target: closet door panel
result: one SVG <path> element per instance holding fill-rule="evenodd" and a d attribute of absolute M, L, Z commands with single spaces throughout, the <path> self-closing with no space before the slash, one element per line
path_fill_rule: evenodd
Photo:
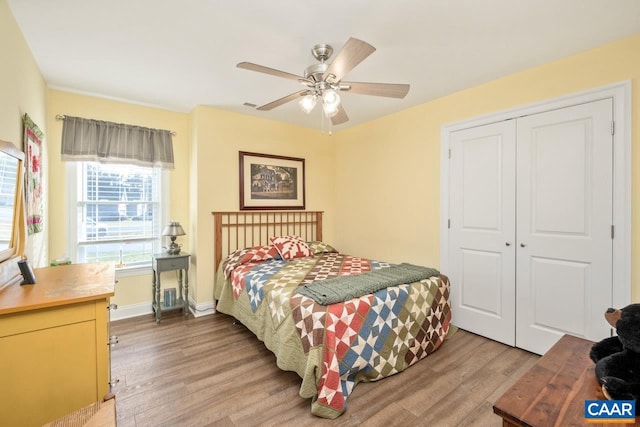
<path fill-rule="evenodd" d="M 530 284 L 532 299 L 529 304 L 533 311 L 534 323 L 539 327 L 555 330 L 561 330 L 576 336 L 585 336 L 586 294 L 588 290 L 589 264 L 584 262 L 567 261 L 542 257 L 530 257 Z M 567 305 L 571 305 L 572 316 L 566 316 Z M 562 282 L 562 286 L 557 285 Z"/>
<path fill-rule="evenodd" d="M 545 353 L 565 332 L 590 339 L 599 340 L 608 335 L 609 329 L 602 316 L 612 299 L 612 241 L 610 233 L 612 221 L 612 183 L 613 169 L 611 124 L 612 120 L 612 101 L 608 99 L 519 118 L 517 124 L 517 240 L 516 309 L 517 313 L 516 346 L 540 354 Z"/>
<path fill-rule="evenodd" d="M 531 233 L 538 235 L 551 234 L 555 235 L 586 236 L 588 232 L 586 229 L 589 212 L 587 203 L 591 202 L 589 188 L 589 172 L 590 139 L 588 135 L 590 131 L 589 120 L 569 121 L 560 126 L 541 127 L 534 132 L 534 140 L 530 145 L 530 155 L 528 163 L 531 176 L 530 186 L 531 192 Z"/>
<path fill-rule="evenodd" d="M 504 309 L 501 297 L 502 271 L 501 253 L 484 250 L 466 249 L 461 249 L 462 258 L 461 261 L 461 282 L 463 285 L 460 289 L 460 306 L 498 318 L 502 315 Z"/>
<path fill-rule="evenodd" d="M 451 151 L 450 232 L 450 244 L 449 249 L 451 289 L 453 323 L 464 329 L 510 345 L 515 345 L 515 251 L 514 247 L 515 217 L 515 124 L 511 121 L 453 132 L 450 144 Z"/>

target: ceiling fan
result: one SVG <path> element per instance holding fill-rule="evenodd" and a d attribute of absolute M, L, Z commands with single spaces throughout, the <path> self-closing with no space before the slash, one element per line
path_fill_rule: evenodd
<path fill-rule="evenodd" d="M 239 62 L 236 67 L 297 81 L 307 87 L 306 88 L 256 108 L 262 111 L 270 110 L 291 101 L 299 99 L 299 104 L 303 111 L 308 114 L 312 111 L 318 100 L 322 101 L 322 106 L 325 116 L 330 117 L 333 125 L 338 125 L 344 123 L 349 119 L 341 103 L 339 92 L 349 92 L 358 94 L 398 98 L 404 98 L 411 87 L 407 84 L 348 82 L 342 80 L 344 76 L 376 50 L 373 46 L 361 40 L 354 38 L 349 38 L 343 47 L 329 65 L 326 61 L 332 56 L 333 48 L 327 44 L 318 44 L 311 49 L 312 55 L 320 62 L 306 68 L 303 76 L 297 75 L 249 62 Z"/>

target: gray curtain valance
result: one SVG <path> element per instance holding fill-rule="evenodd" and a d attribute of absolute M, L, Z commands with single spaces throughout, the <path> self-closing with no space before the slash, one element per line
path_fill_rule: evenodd
<path fill-rule="evenodd" d="M 61 153 L 63 161 L 92 161 L 104 163 L 125 163 L 151 167 L 174 168 L 172 136 L 171 131 L 154 129 L 137 126 L 69 116 L 63 116 L 63 127 Z"/>

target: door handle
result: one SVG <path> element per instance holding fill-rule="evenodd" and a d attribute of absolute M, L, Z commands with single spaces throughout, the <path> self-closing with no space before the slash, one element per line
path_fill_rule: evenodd
<path fill-rule="evenodd" d="M 511 244 L 510 242 L 506 242 L 505 244 L 508 248 Z"/>
<path fill-rule="evenodd" d="M 523 248 L 526 247 L 526 244 L 522 243 L 519 245 Z"/>

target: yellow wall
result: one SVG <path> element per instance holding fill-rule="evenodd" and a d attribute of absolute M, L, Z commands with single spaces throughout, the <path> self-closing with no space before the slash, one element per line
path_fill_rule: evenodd
<path fill-rule="evenodd" d="M 46 134 L 45 118 L 46 96 L 46 84 L 18 27 L 5 1 L 1 0 L 0 5 L 0 54 L 2 58 L 2 66 L 0 66 L 0 92 L 1 96 L 0 109 L 0 139 L 14 143 L 17 147 L 21 148 L 23 135 L 22 117 L 26 112 L 33 119 Z"/>
<path fill-rule="evenodd" d="M 0 139 L 11 142 L 22 150 L 23 131 L 22 118 L 26 112 L 45 134 L 44 141 L 44 151 L 43 173 L 46 173 L 46 141 L 47 137 L 46 116 L 46 84 L 32 55 L 5 1 L 0 0 L 0 76 Z M 34 265 L 38 265 L 47 258 L 47 229 L 45 224 L 45 230 L 28 238 L 26 248 L 27 254 Z M 44 213 L 46 219 L 48 190 L 46 181 L 43 183 Z"/>
<path fill-rule="evenodd" d="M 474 117 L 625 80 L 632 80 L 632 109 L 633 113 L 632 148 L 633 157 L 632 190 L 632 259 L 636 259 L 640 241 L 640 223 L 637 213 L 640 208 L 640 188 L 637 184 L 640 177 L 640 136 L 638 132 L 640 104 L 640 34 L 623 40 L 472 88 L 338 133 L 336 137 L 336 182 L 341 183 L 336 192 L 336 206 L 340 207 L 336 216 L 335 243 L 341 250 L 391 261 L 408 261 L 435 266 L 439 266 L 440 176 L 440 132 L 443 125 Z M 632 301 L 640 301 L 640 264 L 635 262 L 632 268 Z"/>
<path fill-rule="evenodd" d="M 66 232 L 65 169 L 59 159 L 61 122 L 54 119 L 58 113 L 175 130 L 176 169 L 170 173 L 170 216 L 182 222 L 188 234 L 180 240 L 194 256 L 191 275 L 192 298 L 204 305 L 211 302 L 213 281 L 212 210 L 238 210 L 238 150 L 306 158 L 307 209 L 325 211 L 325 240 L 344 252 L 392 261 L 405 261 L 437 266 L 439 262 L 440 178 L 440 132 L 442 125 L 473 117 L 628 79 L 633 81 L 633 184 L 639 180 L 640 144 L 638 130 L 640 99 L 640 35 L 494 81 L 328 136 L 314 130 L 226 112 L 207 107 L 198 107 L 188 114 L 46 89 L 46 84 L 4 0 L 0 0 L 0 53 L 3 59 L 0 71 L 0 138 L 21 145 L 22 135 L 21 116 L 27 112 L 44 132 L 48 159 L 48 187 L 56 190 L 49 199 L 45 232 L 30 238 L 27 247 L 29 256 L 42 262 L 66 252 Z M 121 279 L 114 301 L 122 306 L 150 301 L 150 275 Z M 633 185 L 632 253 L 636 255 L 640 241 L 638 185 Z M 632 273 L 632 299 L 640 302 L 640 266 L 634 265 Z"/>
<path fill-rule="evenodd" d="M 217 210 L 239 210 L 239 194 L 238 151 L 244 151 L 278 155 L 305 159 L 306 187 L 306 209 L 311 210 L 321 210 L 325 212 L 325 228 L 324 241 L 334 241 L 333 227 L 336 217 L 334 193 L 337 183 L 335 176 L 334 153 L 335 139 L 319 131 L 223 111 L 207 107 L 197 107 L 192 113 L 192 124 L 194 132 L 192 153 L 198 153 L 194 158 L 196 164 L 192 165 L 192 182 L 197 183 L 197 188 L 192 190 L 192 216 L 192 224 L 198 229 L 190 231 L 199 237 L 192 251 L 198 255 L 195 264 L 198 279 L 197 294 L 197 303 L 205 303 L 213 300 L 213 219 L 211 212 Z"/>
<path fill-rule="evenodd" d="M 238 151 L 250 151 L 305 158 L 307 208 L 327 211 L 327 228 L 331 231 L 334 178 L 332 139 L 317 131 L 199 106 L 190 114 L 181 113 L 54 90 L 49 90 L 48 113 L 50 164 L 49 183 L 52 188 L 62 189 L 58 197 L 52 197 L 49 221 L 51 232 L 50 255 L 56 257 L 66 253 L 67 203 L 64 193 L 66 186 L 65 163 L 59 159 L 62 121 L 56 120 L 55 115 L 70 115 L 172 130 L 177 132 L 174 140 L 175 170 L 170 171 L 170 217 L 181 221 L 187 234 L 179 239 L 184 249 L 193 255 L 189 278 L 190 298 L 200 306 L 212 306 L 213 294 L 213 221 L 211 210 L 237 210 L 239 206 L 238 183 Z M 151 274 L 133 277 L 120 277 L 113 302 L 122 307 L 149 302 L 151 297 Z"/>
<path fill-rule="evenodd" d="M 68 218 L 66 192 L 66 172 L 65 163 L 60 160 L 62 121 L 54 119 L 56 115 L 68 115 L 169 130 L 177 132 L 173 138 L 175 169 L 169 171 L 169 217 L 180 221 L 186 230 L 190 230 L 189 217 L 189 200 L 190 136 L 189 115 L 156 108 L 109 100 L 54 90 L 50 90 L 48 94 L 47 118 L 49 133 L 48 139 L 49 151 L 49 174 L 48 179 L 50 188 L 55 189 L 50 200 L 50 213 L 47 219 L 50 232 L 49 252 L 52 259 L 68 253 L 66 244 L 67 222 Z M 111 301 L 121 306 L 150 302 L 152 277 L 149 270 L 149 275 L 129 277 L 119 277 L 115 296 Z M 179 240 L 185 247 L 189 247 L 189 232 Z M 171 281 L 172 276 L 167 275 L 167 286 Z"/>

